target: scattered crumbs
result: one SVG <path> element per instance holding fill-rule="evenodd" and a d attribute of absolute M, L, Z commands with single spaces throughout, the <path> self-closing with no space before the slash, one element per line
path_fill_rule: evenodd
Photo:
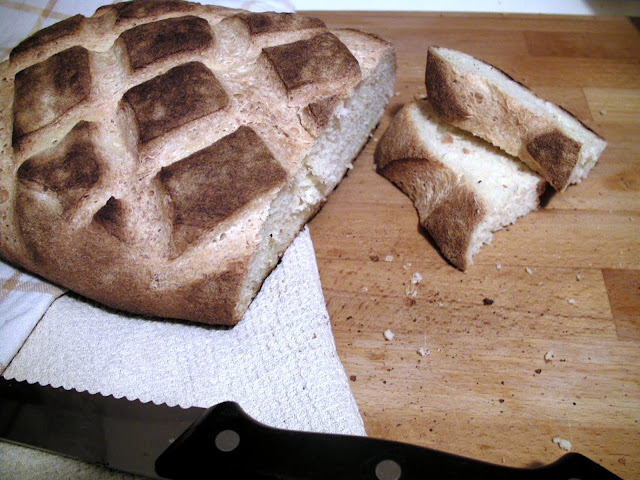
<path fill-rule="evenodd" d="M 443 307 L 445 306 L 443 302 L 439 302 L 438 305 L 439 307 Z"/>
<path fill-rule="evenodd" d="M 554 357 L 554 352 L 551 350 L 545 354 L 544 359 L 545 362 L 548 363 L 552 361 Z"/>
<path fill-rule="evenodd" d="M 418 272 L 414 272 L 412 276 L 411 283 L 415 285 L 420 283 L 423 279 L 422 275 Z"/>
<path fill-rule="evenodd" d="M 385 330 L 384 335 L 385 339 L 389 341 L 393 340 L 394 336 L 394 334 L 390 329 L 386 329 L 388 330 Z"/>
<path fill-rule="evenodd" d="M 431 350 L 428 350 L 424 347 L 420 347 L 422 348 L 418 349 L 418 353 L 423 357 L 431 354 Z"/>
<path fill-rule="evenodd" d="M 501 270 L 502 266 L 499 262 L 496 266 L 497 271 L 498 270 Z"/>
<path fill-rule="evenodd" d="M 576 281 L 581 281 L 582 277 L 581 274 L 577 274 L 576 277 Z"/>
<path fill-rule="evenodd" d="M 528 267 L 526 267 L 525 270 L 529 275 L 532 275 L 533 273 L 532 269 Z"/>
<path fill-rule="evenodd" d="M 447 133 L 443 136 L 442 141 L 442 143 L 445 144 L 452 144 L 454 141 L 453 137 L 448 133 Z"/>
<path fill-rule="evenodd" d="M 599 113 L 603 116 L 605 116 L 607 114 L 607 110 L 603 109 L 602 111 L 601 109 Z"/>
<path fill-rule="evenodd" d="M 394 92 L 394 96 L 399 96 L 400 94 L 400 92 Z"/>
<path fill-rule="evenodd" d="M 564 450 L 569 451 L 572 449 L 572 445 L 570 441 L 563 439 L 559 437 L 554 437 L 553 439 L 553 443 L 555 443 L 560 448 Z"/>
<path fill-rule="evenodd" d="M 536 368 L 535 373 L 539 375 L 540 373 L 541 375 L 542 369 L 537 369 Z"/>
<path fill-rule="evenodd" d="M 570 298 L 567 300 L 569 304 L 573 304 L 572 305 L 576 303 L 576 300 L 572 298 Z"/>
<path fill-rule="evenodd" d="M 361 292 L 366 293 L 368 292 L 368 287 L 365 286 L 361 288 Z"/>
<path fill-rule="evenodd" d="M 486 305 L 492 305 L 494 302 L 494 300 L 489 298 L 484 298 L 483 300 L 483 304 Z"/>
<path fill-rule="evenodd" d="M 500 403 L 504 403 L 506 401 L 502 398 L 501 398 L 497 401 Z"/>
<path fill-rule="evenodd" d="M 373 255 L 369 255 L 369 259 L 373 262 L 378 262 L 379 260 L 379 256 L 377 255 L 371 254 Z"/>
<path fill-rule="evenodd" d="M 387 262 L 393 262 L 394 259 L 393 255 L 386 255 L 384 261 Z"/>
<path fill-rule="evenodd" d="M 348 378 L 353 382 L 355 382 L 357 379 L 356 375 L 352 375 Z"/>

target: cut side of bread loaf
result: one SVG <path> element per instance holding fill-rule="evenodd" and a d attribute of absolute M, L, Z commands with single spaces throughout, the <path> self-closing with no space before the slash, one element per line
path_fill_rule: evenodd
<path fill-rule="evenodd" d="M 564 191 L 568 185 L 581 182 L 593 167 L 606 146 L 606 141 L 567 111 L 543 99 L 499 69 L 462 52 L 439 47 L 431 46 L 428 51 L 425 79 L 429 99 L 437 112 L 443 119 L 486 140 L 510 154 L 519 158 L 531 168 L 539 173 L 558 191 Z"/>
<path fill-rule="evenodd" d="M 467 132 L 452 126 L 441 120 L 427 100 L 417 100 L 407 104 L 398 112 L 376 148 L 375 163 L 377 171 L 399 187 L 414 202 L 421 224 L 431 236 L 444 256 L 459 269 L 466 270 L 473 262 L 472 258 L 480 251 L 482 245 L 491 243 L 493 233 L 516 221 L 520 217 L 538 208 L 540 196 L 544 190 L 546 182 L 521 162 Z"/>
<path fill-rule="evenodd" d="M 379 37 L 354 30 L 329 31 L 321 20 L 293 14 L 255 13 L 173 0 L 138 0 L 101 7 L 92 17 L 75 16 L 42 30 L 17 46 L 0 68 L 0 142 L 0 255 L 7 260 L 107 306 L 129 312 L 213 324 L 236 324 L 296 234 L 327 199 L 368 139 L 393 92 L 396 58 L 392 45 Z"/>

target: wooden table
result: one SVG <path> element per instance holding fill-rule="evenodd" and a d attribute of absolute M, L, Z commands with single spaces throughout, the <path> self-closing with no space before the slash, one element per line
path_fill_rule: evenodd
<path fill-rule="evenodd" d="M 409 13 L 315 13 L 331 27 L 356 27 L 379 35 L 395 43 L 399 59 L 396 92 L 377 131 L 349 173 L 310 225 L 338 349 L 370 436 L 400 440 L 502 464 L 524 466 L 552 462 L 564 453 L 552 439 L 569 439 L 574 450 L 591 458 L 625 479 L 640 479 L 640 33 L 627 18 Z M 495 235 L 492 245 L 484 247 L 466 274 L 447 264 L 419 225 L 417 215 L 409 199 L 373 169 L 372 155 L 378 139 L 401 104 L 426 93 L 423 81 L 427 47 L 430 43 L 460 49 L 500 67 L 544 97 L 568 109 L 608 140 L 608 147 L 587 180 L 561 194 L 546 194 L 543 208 Z M 422 275 L 414 301 L 406 294 L 414 271 Z M 388 328 L 396 335 L 390 342 L 382 334 Z"/>

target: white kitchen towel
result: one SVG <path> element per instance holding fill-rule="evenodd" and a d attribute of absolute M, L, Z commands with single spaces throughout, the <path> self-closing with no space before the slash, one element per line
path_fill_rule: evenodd
<path fill-rule="evenodd" d="M 0 374 L 3 372 L 47 309 L 56 298 L 63 294 L 65 290 L 50 283 L 41 280 L 25 272 L 19 271 L 0 260 Z"/>
<path fill-rule="evenodd" d="M 306 227 L 285 254 L 280 264 L 267 279 L 242 321 L 233 328 L 214 328 L 179 322 L 144 318 L 112 311 L 79 297 L 64 295 L 54 302 L 4 373 L 5 378 L 21 380 L 173 405 L 208 407 L 226 400 L 237 401 L 249 415 L 266 424 L 286 429 L 365 435 L 364 426 L 335 346 L 322 291 L 310 234 Z M 0 446 L 0 478 L 33 478 L 32 473 L 20 469 L 37 467 L 39 478 L 59 478 L 59 458 L 50 463 L 24 459 L 25 449 L 4 444 Z M 28 458 L 41 454 L 27 451 Z M 47 465 L 56 470 L 42 470 Z M 73 479 L 81 475 L 74 470 Z M 87 479 L 97 474 L 92 470 Z M 11 476 L 19 468 L 20 475 Z"/>

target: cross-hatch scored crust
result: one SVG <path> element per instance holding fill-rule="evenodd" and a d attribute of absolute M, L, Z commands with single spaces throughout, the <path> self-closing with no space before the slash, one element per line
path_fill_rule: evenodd
<path fill-rule="evenodd" d="M 100 178 L 108 175 L 114 161 L 93 140 L 88 131 L 98 129 L 103 136 L 109 132 L 103 124 L 114 119 L 115 112 L 108 112 L 104 119 L 91 118 L 92 104 L 102 107 L 104 100 L 97 95 L 101 80 L 92 73 L 98 54 L 86 47 L 92 41 L 70 46 L 66 40 L 89 28 L 93 19 L 76 16 L 42 31 L 15 48 L 12 57 L 46 49 L 53 41 L 66 48 L 18 72 L 15 77 L 12 142 L 18 162 L 18 191 L 23 195 L 33 191 L 56 197 L 64 211 L 73 211 L 82 199 L 92 195 L 92 188 L 100 183 Z M 120 102 L 111 102 L 122 112 L 129 107 L 133 113 L 121 128 L 130 128 L 137 133 L 137 143 L 130 155 L 142 162 L 147 157 L 141 153 L 148 142 L 162 143 L 162 138 L 177 129 L 187 130 L 192 122 L 217 113 L 223 118 L 232 115 L 235 97 L 242 93 L 221 82 L 207 52 L 216 51 L 216 37 L 209 19 L 197 16 L 199 6 L 170 1 L 150 2 L 143 1 L 104 7 L 98 11 L 104 17 L 115 14 L 114 25 L 127 24 L 132 27 L 121 32 L 111 48 L 117 56 L 116 45 L 122 43 L 128 65 L 122 78 L 111 82 L 128 86 Z M 178 255 L 205 233 L 268 190 L 280 188 L 287 180 L 287 170 L 281 166 L 251 125 L 231 123 L 233 127 L 215 134 L 217 141 L 170 165 L 158 164 L 155 170 L 171 206 L 167 216 L 172 224 L 173 237 L 170 256 Z M 353 88 L 361 78 L 358 62 L 346 47 L 317 19 L 281 14 L 237 13 L 237 17 L 246 24 L 250 37 L 266 37 L 283 32 L 298 34 L 299 40 L 265 47 L 263 53 L 282 82 L 283 103 L 296 103 L 298 120 L 310 136 L 316 136 L 326 124 L 327 110 L 336 106 L 336 87 Z M 132 209 L 124 207 L 128 200 L 115 191 L 96 207 L 93 219 L 122 241 L 128 237 L 113 225 L 125 225 L 127 221 L 117 218 Z M 39 144 L 51 140 L 42 132 L 60 123 L 62 118 L 67 125 L 76 125 L 56 144 L 39 152 Z M 136 84 L 136 74 L 180 56 L 179 64 L 164 72 L 155 70 L 137 77 L 146 80 Z M 236 12 L 218 8 L 222 19 Z M 321 115 L 308 115 L 311 110 L 318 112 L 318 105 L 325 106 Z M 33 143 L 33 136 L 44 136 L 42 141 Z M 151 182 L 149 188 L 154 189 L 158 184 Z M 38 152 L 29 157 L 29 149 Z"/>
<path fill-rule="evenodd" d="M 291 14 L 255 13 L 170 0 L 138 0 L 99 8 L 91 18 L 78 15 L 38 32 L 13 49 L 9 61 L 0 65 L 2 79 L 0 97 L 2 156 L 0 160 L 0 249 L 3 257 L 81 294 L 122 310 L 213 323 L 237 323 L 246 308 L 247 289 L 259 288 L 253 265 L 274 224 L 268 222 L 273 202 L 297 192 L 298 178 L 308 174 L 303 162 L 327 127 L 337 108 L 349 101 L 379 63 L 391 61 L 391 45 L 365 34 L 331 33 L 321 20 Z M 278 246 L 263 263 L 274 265 L 284 250 Z M 319 204 L 310 204 L 305 212 L 317 211 Z M 313 196 L 299 201 L 321 202 Z"/>

